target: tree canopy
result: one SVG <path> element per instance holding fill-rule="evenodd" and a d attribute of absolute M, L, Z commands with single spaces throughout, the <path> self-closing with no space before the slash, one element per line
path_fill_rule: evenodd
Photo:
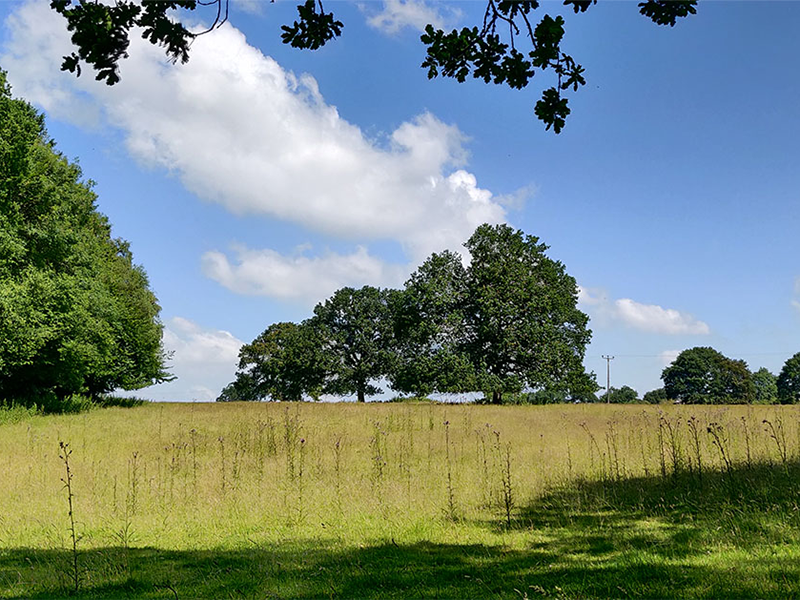
<path fill-rule="evenodd" d="M 81 170 L 60 155 L 46 133 L 43 117 L 26 102 L 12 98 L 4 73 L 0 70 L 0 399 L 28 399 L 61 398 L 74 393 L 99 394 L 118 388 L 135 389 L 168 379 L 162 342 L 162 326 L 158 317 L 160 309 L 142 267 L 135 265 L 127 242 L 112 238 L 108 219 L 97 211 L 91 184 L 83 182 Z"/>
<path fill-rule="evenodd" d="M 239 370 L 236 381 L 223 390 L 223 400 L 262 400 L 268 398 L 285 401 L 300 401 L 306 394 L 317 399 L 322 391 L 325 369 L 322 348 L 309 322 L 300 323 L 282 322 L 270 326 L 252 342 L 243 346 L 239 353 Z"/>
<path fill-rule="evenodd" d="M 766 368 L 762 367 L 753 373 L 752 377 L 754 388 L 754 402 L 761 404 L 774 404 L 778 399 L 777 377 Z"/>
<path fill-rule="evenodd" d="M 621 403 L 619 404 L 628 403 L 635 403 L 639 402 L 639 397 L 636 390 L 626 385 L 625 385 L 620 388 L 611 387 L 610 393 L 603 394 L 599 399 L 600 402 Z"/>
<path fill-rule="evenodd" d="M 467 274 L 468 296 L 466 302 L 464 347 L 476 369 L 481 389 L 492 392 L 494 401 L 501 402 L 503 392 L 521 390 L 525 388 L 560 388 L 578 394 L 596 391 L 595 381 L 585 373 L 582 363 L 586 346 L 591 338 L 587 316 L 577 308 L 577 285 L 575 279 L 567 274 L 563 264 L 545 256 L 546 246 L 537 239 L 507 225 L 484 225 L 478 227 L 465 245 L 471 256 Z"/>
<path fill-rule="evenodd" d="M 482 23 L 447 32 L 428 24 L 421 39 L 426 48 L 426 57 L 422 64 L 431 79 L 441 75 L 463 82 L 469 77 L 516 89 L 526 88 L 537 73 L 552 72 L 552 85 L 544 88 L 533 112 L 548 128 L 560 133 L 570 112 L 566 92 L 575 92 L 586 83 L 583 67 L 561 48 L 565 33 L 565 20 L 551 3 L 547 7 L 549 12 L 539 18 L 540 0 L 487 0 Z M 80 75 L 82 62 L 96 70 L 96 78 L 112 85 L 120 80 L 119 62 L 128 56 L 131 31 L 136 30 L 152 44 L 164 47 L 167 55 L 174 62 L 188 62 L 192 40 L 221 26 L 228 20 L 230 0 L 119 0 L 112 4 L 97 0 L 51 0 L 51 7 L 66 19 L 68 29 L 72 34 L 73 52 L 63 58 L 62 69 Z M 315 50 L 341 35 L 344 24 L 323 8 L 322 0 L 307 0 L 297 6 L 298 18 L 293 24 L 282 26 L 281 40 L 295 48 Z M 658 25 L 674 26 L 678 20 L 696 12 L 697 0 L 644 0 L 638 4 L 639 12 Z M 212 22 L 207 30 L 199 32 L 191 31 L 179 20 L 187 13 L 201 8 L 210 11 Z M 563 0 L 564 10 L 582 14 L 596 4 L 598 0 Z"/>
<path fill-rule="evenodd" d="M 747 403 L 752 402 L 755 396 L 755 390 L 751 374 L 745 361 L 729 359 L 711 347 L 697 347 L 681 352 L 672 364 L 663 370 L 662 377 L 666 394 L 669 399 L 691 404 L 712 404 Z"/>
<path fill-rule="evenodd" d="M 662 387 L 646 392 L 642 398 L 642 402 L 648 404 L 658 404 L 667 401 L 667 397 L 665 389 Z"/>
<path fill-rule="evenodd" d="M 796 353 L 786 361 L 777 379 L 777 389 L 779 401 L 783 404 L 793 404 L 800 403 L 800 353 Z"/>
<path fill-rule="evenodd" d="M 424 395 L 436 392 L 483 392 L 499 403 L 507 392 L 533 391 L 564 400 L 593 398 L 597 387 L 593 377 L 585 373 L 582 361 L 591 333 L 587 328 L 588 317 L 577 309 L 577 286 L 562 264 L 545 256 L 546 246 L 536 239 L 506 225 L 481 225 L 465 244 L 472 257 L 466 268 L 459 255 L 448 251 L 431 255 L 411 276 L 402 290 L 342 288 L 314 308 L 314 316 L 299 326 L 285 323 L 274 325 L 241 351 L 238 380 L 227 386 L 218 400 L 236 400 L 249 393 L 253 401 L 262 398 L 299 400 L 316 388 L 333 395 L 355 394 L 359 402 L 380 391 L 374 384 L 385 377 L 395 391 Z M 300 329 L 309 332 L 302 343 L 292 342 Z"/>
<path fill-rule="evenodd" d="M 466 271 L 459 256 L 449 250 L 430 256 L 409 278 L 402 293 L 397 296 L 393 308 L 395 334 L 394 363 L 389 378 L 393 389 L 422 396 L 435 392 L 464 392 L 476 389 L 475 368 L 464 347 L 465 315 L 469 293 Z"/>
<path fill-rule="evenodd" d="M 332 297 L 315 307 L 312 322 L 318 333 L 323 352 L 329 361 L 324 387 L 325 392 L 337 395 L 356 394 L 358 402 L 364 402 L 366 396 L 382 392 L 371 382 L 388 374 L 391 365 L 393 332 L 389 309 L 391 291 L 365 286 L 359 289 L 345 287 L 335 292 Z"/>

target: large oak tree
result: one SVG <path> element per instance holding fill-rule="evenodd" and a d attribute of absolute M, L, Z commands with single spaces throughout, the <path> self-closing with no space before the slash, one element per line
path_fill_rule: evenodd
<path fill-rule="evenodd" d="M 112 238 L 108 218 L 98 212 L 90 183 L 83 182 L 80 168 L 60 155 L 45 131 L 44 119 L 25 101 L 12 98 L 4 73 L 0 70 L 0 399 L 40 402 L 77 393 L 96 395 L 118 388 L 136 389 L 171 378 L 166 371 L 158 304 L 142 267 L 135 265 L 127 242 Z"/>

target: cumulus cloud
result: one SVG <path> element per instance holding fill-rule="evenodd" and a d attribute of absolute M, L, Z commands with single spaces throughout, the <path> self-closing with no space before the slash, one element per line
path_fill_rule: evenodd
<path fill-rule="evenodd" d="M 704 322 L 687 313 L 653 304 L 643 304 L 628 298 L 611 300 L 603 289 L 579 287 L 579 305 L 593 316 L 602 322 L 615 323 L 621 323 L 632 328 L 645 332 L 669 335 L 710 335 L 710 327 Z"/>
<path fill-rule="evenodd" d="M 227 331 L 205 328 L 187 319 L 180 317 L 174 317 L 165 323 L 163 340 L 166 351 L 173 353 L 169 364 L 171 373 L 178 378 L 174 381 L 147 388 L 141 395 L 156 400 L 212 401 L 216 398 L 223 387 L 233 380 L 238 362 L 238 353 L 243 342 Z"/>
<path fill-rule="evenodd" d="M 362 244 L 380 240 L 398 241 L 408 257 L 407 272 L 435 250 L 458 249 L 480 223 L 505 221 L 504 203 L 523 197 L 498 196 L 480 187 L 474 174 L 467 170 L 466 138 L 458 128 L 427 112 L 411 118 L 381 140 L 370 139 L 356 126 L 341 118 L 336 108 L 326 103 L 312 76 L 293 74 L 247 43 L 243 34 L 229 25 L 194 41 L 188 65 L 170 66 L 162 51 L 132 35 L 129 59 L 122 63 L 122 81 L 112 88 L 95 82 L 90 71 L 79 78 L 59 71 L 60 57 L 72 49 L 63 20 L 43 2 L 24 3 L 7 21 L 8 41 L 0 59 L 16 92 L 41 106 L 55 117 L 84 126 L 113 126 L 122 133 L 129 154 L 142 164 L 172 172 L 194 194 L 240 215 L 261 215 L 298 224 L 314 231 Z M 253 278 L 236 281 L 232 277 L 249 273 L 244 264 L 226 269 L 220 251 L 204 257 L 205 268 L 232 289 L 253 289 Z M 297 277 L 312 278 L 331 257 L 300 261 L 262 248 L 261 255 L 305 271 Z M 391 272 L 391 266 L 377 266 L 378 259 L 358 250 L 335 261 L 339 265 L 358 257 L 373 270 Z M 406 14 L 423 11 L 424 4 L 412 1 L 386 5 Z M 273 289 L 286 296 L 285 285 Z"/>
<path fill-rule="evenodd" d="M 300 300 L 310 305 L 325 299 L 342 286 L 360 287 L 366 282 L 376 286 L 395 287 L 401 285 L 407 270 L 404 266 L 391 265 L 369 254 L 365 247 L 359 246 L 352 254 L 341 254 L 330 252 L 313 258 L 302 251 L 293 256 L 286 256 L 271 250 L 252 250 L 240 245 L 233 248 L 235 258 L 232 262 L 227 255 L 218 251 L 204 253 L 202 260 L 203 271 L 209 277 L 234 292 L 247 295 L 261 295 L 290 300 Z"/>
<path fill-rule="evenodd" d="M 605 294 L 602 290 L 595 288 L 586 288 L 582 286 L 578 286 L 578 304 L 585 308 L 587 307 L 600 306 L 608 302 Z"/>
<path fill-rule="evenodd" d="M 680 350 L 664 350 L 659 356 L 661 362 L 664 367 L 668 366 L 673 363 L 678 356 L 682 351 Z"/>
<path fill-rule="evenodd" d="M 657 305 L 641 304 L 625 297 L 614 302 L 616 313 L 621 321 L 637 329 L 654 333 L 673 335 L 683 334 L 698 335 L 706 335 L 710 333 L 710 329 L 707 324 L 694 318 L 690 315 L 673 309 L 666 309 Z"/>
<path fill-rule="evenodd" d="M 370 5 L 363 4 L 359 6 L 367 15 L 367 22 L 371 27 L 388 34 L 396 34 L 407 26 L 422 32 L 427 24 L 432 24 L 435 28 L 449 28 L 461 15 L 461 11 L 453 7 L 433 4 L 424 0 L 384 0 L 380 11 L 374 11 Z"/>
<path fill-rule="evenodd" d="M 264 15 L 264 7 L 266 3 L 264 0 L 232 0 L 232 3 L 235 8 L 249 14 L 259 16 Z"/>

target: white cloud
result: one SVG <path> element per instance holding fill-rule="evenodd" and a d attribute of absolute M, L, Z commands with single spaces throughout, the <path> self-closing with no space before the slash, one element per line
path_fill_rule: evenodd
<path fill-rule="evenodd" d="M 632 328 L 651 333 L 671 335 L 710 335 L 710 328 L 707 324 L 684 312 L 651 304 L 643 304 L 628 298 L 611 300 L 603 289 L 595 288 L 587 288 L 579 286 L 578 293 L 579 305 L 596 319 L 604 323 L 621 323 Z"/>
<path fill-rule="evenodd" d="M 357 287 L 366 284 L 385 287 L 395 287 L 401 285 L 407 271 L 406 267 L 388 264 L 373 256 L 361 245 L 355 252 L 345 255 L 330 252 L 318 257 L 311 257 L 302 252 L 292 256 L 285 256 L 271 250 L 252 250 L 242 246 L 233 248 L 235 256 L 233 264 L 227 255 L 217 251 L 207 252 L 202 259 L 203 270 L 206 275 L 232 291 L 247 295 L 262 295 L 289 300 L 300 300 L 312 305 L 326 298 L 339 288 L 346 285 Z"/>
<path fill-rule="evenodd" d="M 216 398 L 223 387 L 233 380 L 238 361 L 238 353 L 243 342 L 227 331 L 205 328 L 185 318 L 175 317 L 166 322 L 163 337 L 165 349 L 173 354 L 169 364 L 171 373 L 177 377 L 175 381 L 158 385 L 139 391 L 134 394 L 156 400 L 211 401 Z"/>
<path fill-rule="evenodd" d="M 232 3 L 235 8 L 249 14 L 259 16 L 264 14 L 264 8 L 267 3 L 265 0 L 232 0 Z"/>
<path fill-rule="evenodd" d="M 685 313 L 672 309 L 666 309 L 660 306 L 643 304 L 625 298 L 616 300 L 614 304 L 618 318 L 625 323 L 637 329 L 654 333 L 673 335 L 683 334 L 698 335 L 706 335 L 710 333 L 709 325 Z"/>
<path fill-rule="evenodd" d="M 367 138 L 359 128 L 341 118 L 335 107 L 326 104 L 313 77 L 294 74 L 247 43 L 243 34 L 229 25 L 194 41 L 189 64 L 172 66 L 162 51 L 132 35 L 129 59 L 122 62 L 122 81 L 112 88 L 94 81 L 90 68 L 79 78 L 59 71 L 60 57 L 71 50 L 63 20 L 43 2 L 24 3 L 7 21 L 9 36 L 0 62 L 8 71 L 15 93 L 43 106 L 51 115 L 81 125 L 110 125 L 121 130 L 129 153 L 140 163 L 173 172 L 188 190 L 239 215 L 260 215 L 296 223 L 315 231 L 364 244 L 372 240 L 397 240 L 408 256 L 407 272 L 432 252 L 459 248 L 479 224 L 505 222 L 504 198 L 480 187 L 475 176 L 466 169 L 466 137 L 455 127 L 426 112 L 403 123 L 382 142 Z M 298 279 L 311 278 L 331 256 L 300 262 L 267 249 L 256 251 L 273 258 L 273 265 L 294 262 Z M 222 278 L 225 264 L 218 251 L 203 259 Z M 229 277 L 226 284 L 233 289 L 253 287 L 253 279 L 235 282 Z M 405 2 L 402 11 L 422 11 L 422 3 Z M 246 273 L 243 264 L 227 273 Z M 370 268 L 388 272 L 392 267 L 374 265 Z M 337 264 L 353 259 L 341 256 Z M 274 289 L 286 295 L 284 285 Z"/>
<path fill-rule="evenodd" d="M 602 290 L 595 288 L 586 288 L 579 285 L 578 288 L 578 303 L 584 307 L 601 306 L 607 302 L 607 298 Z"/>
<path fill-rule="evenodd" d="M 427 24 L 431 24 L 437 28 L 449 28 L 461 15 L 461 11 L 454 7 L 431 3 L 424 0 L 384 0 L 381 11 L 374 12 L 365 4 L 360 5 L 361 9 L 367 13 L 367 22 L 371 27 L 388 34 L 396 34 L 407 26 L 422 32 Z"/>
<path fill-rule="evenodd" d="M 680 350 L 666 350 L 661 353 L 659 357 L 664 367 L 668 366 L 674 362 L 674 361 L 682 351 Z"/>

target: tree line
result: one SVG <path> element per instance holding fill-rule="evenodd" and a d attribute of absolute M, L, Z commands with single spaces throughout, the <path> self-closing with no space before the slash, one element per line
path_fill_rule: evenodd
<path fill-rule="evenodd" d="M 654 402 L 668 400 L 689 404 L 741 404 L 748 403 L 771 404 L 795 404 L 800 402 L 800 352 L 788 358 L 777 376 L 763 367 L 752 373 L 745 361 L 732 359 L 709 347 L 696 347 L 681 352 L 672 364 L 665 368 L 662 373 L 663 387 L 645 394 L 644 401 Z"/>
<path fill-rule="evenodd" d="M 159 306 L 143 269 L 135 264 L 127 241 L 112 237 L 108 219 L 98 212 L 91 182 L 84 182 L 80 168 L 57 152 L 46 131 L 43 116 L 24 100 L 12 98 L 5 72 L 0 69 L 0 402 L 22 402 L 55 407 L 73 393 L 94 396 L 119 388 L 136 389 L 170 379 L 165 367 Z"/>
<path fill-rule="evenodd" d="M 586 399 L 598 390 L 594 375 L 586 373 L 583 366 L 584 350 L 591 337 L 587 315 L 577 308 L 578 289 L 574 278 L 568 275 L 563 264 L 546 256 L 547 247 L 536 238 L 508 225 L 480 225 L 464 245 L 470 257 L 466 267 L 459 255 L 450 251 L 432 254 L 410 277 L 402 290 L 343 287 L 313 309 L 313 316 L 299 323 L 275 323 L 240 351 L 237 378 L 225 387 L 217 401 L 256 400 L 294 401 L 329 394 L 341 396 L 354 394 L 359 402 L 382 391 L 377 385 L 382 381 L 401 394 L 414 394 L 483 392 L 493 403 L 502 403 L 504 396 L 532 390 L 566 399 Z"/>
<path fill-rule="evenodd" d="M 661 372 L 664 386 L 645 393 L 640 399 L 637 391 L 625 384 L 620 388 L 611 388 L 610 394 L 604 393 L 596 400 L 600 402 L 621 403 L 639 403 L 656 404 L 668 402 L 690 404 L 800 404 L 800 352 L 786 360 L 778 376 L 763 367 L 751 373 L 745 361 L 730 359 L 711 347 L 695 347 L 681 352 L 675 360 Z M 531 403 L 549 403 L 550 398 L 533 395 L 526 399 Z"/>

